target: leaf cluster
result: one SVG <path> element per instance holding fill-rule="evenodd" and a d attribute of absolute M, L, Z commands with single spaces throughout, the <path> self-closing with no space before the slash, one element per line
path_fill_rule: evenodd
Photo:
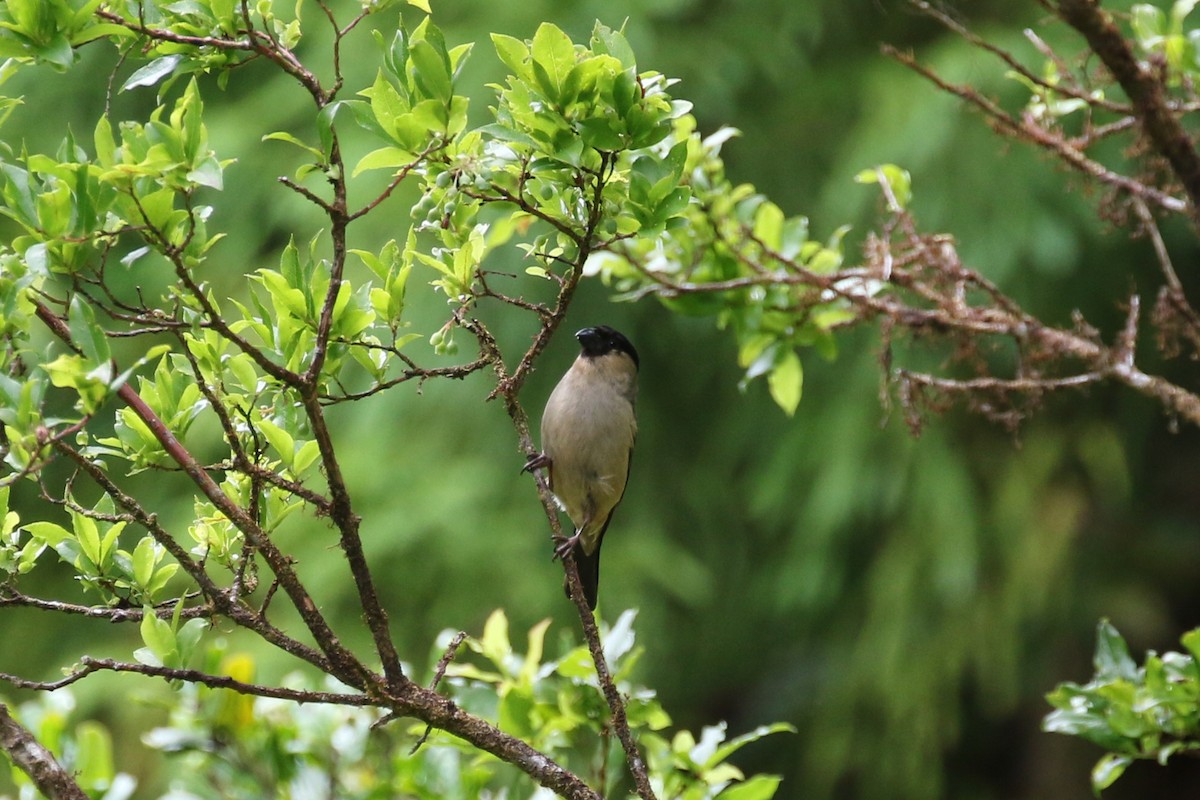
<path fill-rule="evenodd" d="M 1098 623 L 1093 678 L 1085 684 L 1063 682 L 1046 697 L 1055 710 L 1046 716 L 1043 725 L 1045 731 L 1077 736 L 1110 751 L 1096 763 L 1090 779 L 1096 794 L 1111 786 L 1135 760 L 1154 760 L 1163 765 L 1173 756 L 1200 752 L 1200 629 L 1189 631 L 1181 639 L 1185 652 L 1148 653 L 1141 667 L 1132 658 L 1125 640 L 1106 619 Z"/>

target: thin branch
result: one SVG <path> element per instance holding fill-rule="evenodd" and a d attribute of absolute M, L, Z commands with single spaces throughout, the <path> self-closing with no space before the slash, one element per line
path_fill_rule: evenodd
<path fill-rule="evenodd" d="M 519 392 L 536 359 L 544 349 L 564 318 L 582 275 L 582 267 L 588 257 L 594 233 L 600 221 L 604 175 L 604 166 L 596 175 L 584 231 L 564 230 L 565 224 L 554 220 L 553 225 L 578 244 L 579 249 L 560 284 L 557 300 L 552 311 L 541 319 L 541 325 L 513 371 L 509 371 L 496 341 L 488 329 L 477 319 L 466 317 L 462 309 L 456 314 L 455 321 L 473 334 L 479 344 L 481 357 L 491 362 L 498 383 L 487 399 L 502 398 L 517 435 L 519 448 L 527 458 L 536 453 L 530 432 L 528 415 L 519 399 Z M 610 709 L 612 725 L 620 740 L 639 796 L 645 800 L 655 800 L 644 760 L 637 749 L 625 712 L 624 702 L 613 681 L 605 659 L 599 633 L 594 617 L 585 600 L 573 556 L 569 552 L 563 560 L 569 594 L 576 606 L 586 640 L 597 671 L 598 680 Z M 554 500 L 545 477 L 535 470 L 535 485 L 550 526 L 552 538 L 562 535 Z"/>
<path fill-rule="evenodd" d="M 429 688 L 436 691 L 447 670 L 465 639 L 467 635 L 464 631 L 459 631 L 454 635 L 437 663 Z M 428 739 L 433 729 L 431 725 L 427 725 L 425 730 L 409 751 L 410 756 L 416 753 Z"/>
<path fill-rule="evenodd" d="M 22 689 L 42 691 L 53 691 L 73 684 L 96 672 L 107 671 L 133 673 L 175 681 L 199 684 L 215 689 L 224 689 L 245 695 L 267 697 L 302 703 L 317 703 L 352 706 L 371 706 L 374 701 L 361 694 L 313 691 L 247 683 L 228 676 L 210 674 L 197 670 L 151 665 L 84 656 L 80 659 L 78 668 L 57 681 L 33 681 L 5 673 L 0 673 L 0 680 Z"/>
<path fill-rule="evenodd" d="M 622 746 L 630 772 L 634 780 L 638 795 L 644 800 L 656 800 L 656 796 L 650 783 L 645 762 L 638 749 L 627 720 L 624 700 L 617 689 L 603 651 L 602 641 L 593 613 L 587 603 L 576 563 L 572 552 L 568 551 L 563 559 L 570 598 L 575 605 L 583 627 L 585 640 L 597 671 L 598 682 L 612 715 L 612 725 Z"/>
<path fill-rule="evenodd" d="M 1182 284 L 1175 270 L 1160 231 L 1150 211 L 1140 198 L 1135 197 L 1132 202 L 1134 210 L 1142 224 L 1143 228 L 1150 240 L 1167 285 L 1171 291 L 1183 296 L 1184 292 Z"/>
<path fill-rule="evenodd" d="M 70 615 L 101 619 L 113 623 L 140 622 L 146 614 L 142 608 L 116 608 L 104 606 L 94 606 L 70 603 L 33 597 L 16 592 L 7 587 L 0 587 L 0 607 L 24 607 Z M 179 619 L 187 619 L 209 617 L 214 611 L 206 606 L 190 606 L 179 610 Z M 161 619 L 171 619 L 175 613 L 174 603 L 156 608 L 153 613 Z"/>
<path fill-rule="evenodd" d="M 886 45 L 881 49 L 885 54 L 924 77 L 939 88 L 968 102 L 984 113 L 997 127 L 1001 134 L 1031 143 L 1048 151 L 1073 168 L 1103 183 L 1110 185 L 1136 197 L 1141 197 L 1168 211 L 1179 213 L 1188 211 L 1188 205 L 1181 200 L 1156 188 L 1114 171 L 1087 156 L 1059 135 L 1044 128 L 1027 118 L 1019 120 L 971 87 L 948 82 L 932 70 L 920 64 L 912 55 Z"/>
<path fill-rule="evenodd" d="M 910 0 L 910 4 L 920 12 L 935 20 L 973 46 L 997 57 L 1007 66 L 1027 81 L 1051 94 L 1056 94 L 1084 101 L 1090 106 L 1121 114 L 1131 113 L 1130 106 L 1099 97 L 1070 85 L 1053 84 L 1028 68 L 1006 50 L 977 35 L 938 6 L 923 0 Z M 1027 38 L 1048 58 L 1053 58 L 1053 53 L 1045 43 L 1030 31 L 1026 31 Z M 1059 74 L 1066 76 L 1071 73 L 1061 69 Z M 1056 57 L 1055 62 L 1061 63 Z"/>
<path fill-rule="evenodd" d="M 327 405 L 345 401 L 353 401 L 360 400 L 391 388 L 396 385 L 415 379 L 423 381 L 431 378 L 442 377 L 460 380 L 489 365 L 491 361 L 486 357 L 481 357 L 465 364 L 433 368 L 422 368 L 414 367 L 404 370 L 399 376 L 381 382 L 359 392 L 344 392 L 338 395 L 324 394 L 320 395 L 320 401 Z"/>

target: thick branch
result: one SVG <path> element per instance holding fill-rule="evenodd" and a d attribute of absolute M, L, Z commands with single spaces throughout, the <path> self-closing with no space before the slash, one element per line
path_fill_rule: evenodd
<path fill-rule="evenodd" d="M 11 716 L 8 707 L 0 702 L 0 745 L 15 765 L 29 777 L 42 795 L 51 800 L 87 800 L 87 796 L 72 776 L 46 747 L 41 744 L 32 733 Z"/>
<path fill-rule="evenodd" d="M 1056 10 L 1060 17 L 1086 39 L 1090 48 L 1102 61 L 1130 98 L 1143 129 L 1158 151 L 1167 159 L 1191 201 L 1193 224 L 1200 224 L 1200 157 L 1190 137 L 1168 103 L 1162 82 L 1145 64 L 1138 62 L 1128 42 L 1097 0 L 1058 0 Z"/>
<path fill-rule="evenodd" d="M 322 653 L 290 637 L 216 585 L 208 574 L 187 553 L 161 525 L 155 515 L 147 513 L 134 499 L 122 491 L 101 467 L 64 443 L 58 442 L 55 447 L 95 481 L 114 502 L 132 516 L 135 521 L 150 532 L 157 542 L 163 545 L 195 582 L 214 609 L 243 627 L 254 631 L 270 643 L 326 672 L 333 671 L 329 661 Z"/>
<path fill-rule="evenodd" d="M 404 694 L 404 702 L 393 709 L 400 714 L 409 714 L 436 728 L 452 734 L 518 767 L 541 785 L 570 800 L 604 800 L 601 796 L 578 777 L 523 741 L 499 730 L 485 721 L 464 711 L 451 700 L 413 682 L 407 682 Z"/>
<path fill-rule="evenodd" d="M 353 511 L 348 490 L 343 478 L 319 398 L 315 392 L 304 395 L 303 404 L 317 441 L 331 495 L 329 514 L 340 534 L 340 545 L 347 560 L 359 597 L 367 625 L 371 633 L 387 679 L 390 685 L 397 687 L 406 682 L 401 666 L 399 656 L 389 631 L 387 613 L 379 599 L 361 541 L 358 515 Z"/>

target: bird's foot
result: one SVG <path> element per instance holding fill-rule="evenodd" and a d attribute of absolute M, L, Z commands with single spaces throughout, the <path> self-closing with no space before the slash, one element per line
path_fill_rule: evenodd
<path fill-rule="evenodd" d="M 521 473 L 530 472 L 545 467 L 549 467 L 553 461 L 545 453 L 538 453 L 528 458 L 521 470 Z"/>
<path fill-rule="evenodd" d="M 552 561 L 563 559 L 571 552 L 578 543 L 581 535 L 577 532 L 574 536 L 555 535 L 553 539 L 555 546 Z"/>

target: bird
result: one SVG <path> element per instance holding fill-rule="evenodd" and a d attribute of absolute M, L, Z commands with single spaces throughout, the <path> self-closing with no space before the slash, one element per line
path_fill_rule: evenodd
<path fill-rule="evenodd" d="M 542 451 L 528 459 L 523 471 L 547 467 L 550 489 L 561 509 L 566 513 L 574 527 L 574 535 L 557 539 L 554 559 L 573 554 L 589 609 L 595 610 L 598 594 L 600 547 L 615 510 L 625 493 L 637 431 L 635 408 L 639 362 L 637 351 L 624 335 L 605 324 L 579 330 L 574 334 L 581 347 L 581 352 L 550 394 L 540 423 Z"/>

